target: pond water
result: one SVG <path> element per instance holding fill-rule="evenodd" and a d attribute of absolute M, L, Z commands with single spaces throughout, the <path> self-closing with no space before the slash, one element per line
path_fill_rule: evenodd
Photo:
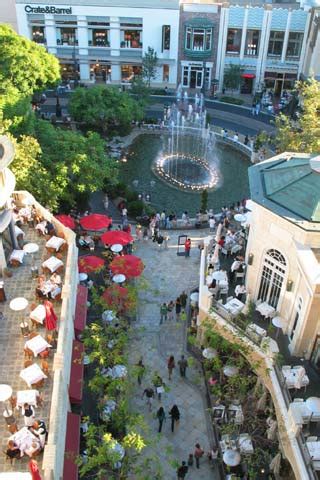
<path fill-rule="evenodd" d="M 199 211 L 201 202 L 201 193 L 180 190 L 156 176 L 152 169 L 163 148 L 163 138 L 159 135 L 143 134 L 136 138 L 128 150 L 126 163 L 121 163 L 120 178 L 140 194 L 149 195 L 153 208 L 159 211 L 164 209 L 168 213 L 172 211 L 176 213 L 179 218 L 185 209 L 192 218 Z M 215 188 L 208 191 L 208 208 L 212 208 L 215 212 L 220 211 L 221 207 L 241 200 L 249 196 L 249 187 L 247 170 L 250 165 L 250 161 L 245 155 L 226 145 L 216 143 L 214 155 L 219 177 L 219 183 Z M 188 180 L 192 180 L 192 171 L 184 174 Z"/>

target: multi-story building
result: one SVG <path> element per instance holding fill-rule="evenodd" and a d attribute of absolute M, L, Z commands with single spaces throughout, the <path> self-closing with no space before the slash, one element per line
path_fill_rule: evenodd
<path fill-rule="evenodd" d="M 16 12 L 16 7 L 15 0 L 0 0 L 0 24 L 2 23 L 11 25 L 14 30 L 18 31 Z"/>
<path fill-rule="evenodd" d="M 161 0 L 147 1 L 139 0 L 133 4 L 130 0 L 115 1 L 111 0 L 71 0 L 66 4 L 65 0 L 47 1 L 43 0 L 27 2 L 23 0 L 17 0 L 17 16 L 19 33 L 36 42 L 45 45 L 48 51 L 56 55 L 61 63 L 62 77 L 73 79 L 79 77 L 81 81 L 90 82 L 100 81 L 117 84 L 129 82 L 137 74 L 141 72 L 143 56 L 150 46 L 156 51 L 158 58 L 157 76 L 154 80 L 154 84 L 165 84 L 169 87 L 176 86 L 179 18 L 179 0 Z"/>
<path fill-rule="evenodd" d="M 310 2 L 305 2 L 302 0 L 302 6 L 307 10 L 312 9 L 310 13 L 310 21 L 309 25 L 307 45 L 305 55 L 303 69 L 303 73 L 305 77 L 314 76 L 318 80 L 320 80 L 320 1 L 318 0 Z"/>

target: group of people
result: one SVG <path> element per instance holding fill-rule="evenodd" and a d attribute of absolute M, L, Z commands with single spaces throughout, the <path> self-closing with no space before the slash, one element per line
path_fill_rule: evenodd
<path fill-rule="evenodd" d="M 187 295 L 184 290 L 180 295 L 175 301 L 171 300 L 167 303 L 163 302 L 160 307 L 160 326 L 164 322 L 168 320 L 173 321 L 175 315 L 176 321 L 179 321 L 181 317 L 181 313 L 185 311 L 187 303 Z"/>
<path fill-rule="evenodd" d="M 43 298 L 55 299 L 61 294 L 62 288 L 62 281 L 61 277 L 58 273 L 54 272 L 47 281 L 46 277 L 43 274 L 38 276 L 37 282 L 36 293 L 38 297 Z"/>

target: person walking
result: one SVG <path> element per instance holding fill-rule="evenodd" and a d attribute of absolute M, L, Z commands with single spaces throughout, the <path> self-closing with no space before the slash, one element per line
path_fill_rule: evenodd
<path fill-rule="evenodd" d="M 161 401 L 161 396 L 164 391 L 165 384 L 164 384 L 163 380 L 157 372 L 155 372 L 153 379 L 153 383 L 155 390 L 156 393 L 158 397 L 158 400 Z"/>
<path fill-rule="evenodd" d="M 180 467 L 178 467 L 177 472 L 177 474 L 178 480 L 184 480 L 188 471 L 188 466 L 187 466 L 185 461 L 182 461 L 182 463 Z"/>
<path fill-rule="evenodd" d="M 198 442 L 195 446 L 194 457 L 196 462 L 196 466 L 199 470 L 200 466 L 200 459 L 204 454 L 204 452 L 201 447 L 199 443 Z"/>
<path fill-rule="evenodd" d="M 145 367 L 143 363 L 143 359 L 142 356 L 136 366 L 137 368 L 137 380 L 139 385 L 141 386 L 143 376 L 145 372 Z"/>
<path fill-rule="evenodd" d="M 167 321 L 167 317 L 168 311 L 167 304 L 165 302 L 161 305 L 160 310 L 160 325 L 164 322 L 162 321 Z"/>
<path fill-rule="evenodd" d="M 185 253 L 185 258 L 189 257 L 190 256 L 191 244 L 191 240 L 190 238 L 186 238 L 188 239 L 186 240 L 184 245 Z"/>
<path fill-rule="evenodd" d="M 173 321 L 173 314 L 175 306 L 173 301 L 171 300 L 167 306 L 168 314 L 168 319 L 169 321 Z"/>
<path fill-rule="evenodd" d="M 188 363 L 183 354 L 178 362 L 180 372 L 180 376 L 182 377 L 186 377 L 186 368 L 188 367 Z"/>
<path fill-rule="evenodd" d="M 169 414 L 171 417 L 171 429 L 172 433 L 174 432 L 174 428 L 176 423 L 179 422 L 180 418 L 180 412 L 177 406 L 178 405 L 173 405 L 173 406 L 169 412 Z"/>
<path fill-rule="evenodd" d="M 188 297 L 185 291 L 183 291 L 180 295 L 180 300 L 181 306 L 183 311 L 185 311 L 187 303 L 187 299 Z"/>
<path fill-rule="evenodd" d="M 158 409 L 157 414 L 156 413 L 159 423 L 159 427 L 158 432 L 161 433 L 163 423 L 166 419 L 165 411 L 164 410 L 162 406 Z"/>
<path fill-rule="evenodd" d="M 173 370 L 175 367 L 175 363 L 174 356 L 170 356 L 167 362 L 167 364 L 169 380 L 171 380 Z"/>
<path fill-rule="evenodd" d="M 142 398 L 145 396 L 146 396 L 146 402 L 149 407 L 149 411 L 151 411 L 152 407 L 152 401 L 154 397 L 154 392 L 153 388 L 149 387 L 151 388 L 146 388 L 143 393 Z"/>
<path fill-rule="evenodd" d="M 179 296 L 176 300 L 175 305 L 176 321 L 179 321 L 180 320 L 181 308 L 181 303 L 180 298 Z"/>

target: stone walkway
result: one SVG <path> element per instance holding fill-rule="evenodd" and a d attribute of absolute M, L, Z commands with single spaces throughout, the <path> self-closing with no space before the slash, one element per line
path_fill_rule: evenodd
<path fill-rule="evenodd" d="M 185 340 L 186 330 L 184 322 L 168 321 L 160 326 L 159 310 L 162 302 L 176 299 L 184 289 L 188 292 L 198 284 L 199 252 L 196 246 L 200 236 L 206 236 L 206 231 L 191 233 L 193 245 L 190 258 L 176 255 L 177 233 L 170 232 L 169 250 L 159 250 L 158 245 L 151 242 L 138 244 L 135 253 L 143 259 L 145 266 L 144 276 L 148 283 L 148 287 L 140 292 L 138 318 L 134 325 L 133 337 L 130 342 L 130 364 L 136 364 L 142 355 L 146 369 L 146 373 L 141 386 L 135 385 L 132 400 L 132 409 L 143 414 L 148 427 L 148 432 L 145 436 L 150 444 L 143 452 L 143 458 L 149 457 L 153 459 L 146 472 L 145 479 L 159 479 L 172 480 L 177 478 L 176 471 L 182 460 L 187 460 L 189 453 L 193 453 L 195 445 L 198 441 L 206 453 L 209 449 L 211 432 L 207 427 L 209 422 L 204 393 L 204 386 L 199 364 L 191 358 L 186 379 L 181 379 L 178 367 L 174 371 L 172 381 L 168 380 L 166 361 L 169 355 L 174 355 L 177 363 L 181 354 L 185 353 Z M 152 386 L 151 378 L 157 370 L 171 391 L 163 394 L 162 403 L 157 400 L 153 400 L 153 409 L 149 414 L 145 399 L 141 399 L 144 388 Z M 199 471 L 195 466 L 190 468 L 186 480 L 219 479 L 218 475 L 211 466 L 206 456 L 201 459 Z M 176 402 L 181 414 L 180 425 L 171 433 L 171 420 L 167 413 Z M 155 418 L 155 413 L 161 405 L 164 407 L 167 417 L 161 434 L 158 434 L 158 422 Z M 157 466 L 161 465 L 161 476 L 156 476 Z"/>

